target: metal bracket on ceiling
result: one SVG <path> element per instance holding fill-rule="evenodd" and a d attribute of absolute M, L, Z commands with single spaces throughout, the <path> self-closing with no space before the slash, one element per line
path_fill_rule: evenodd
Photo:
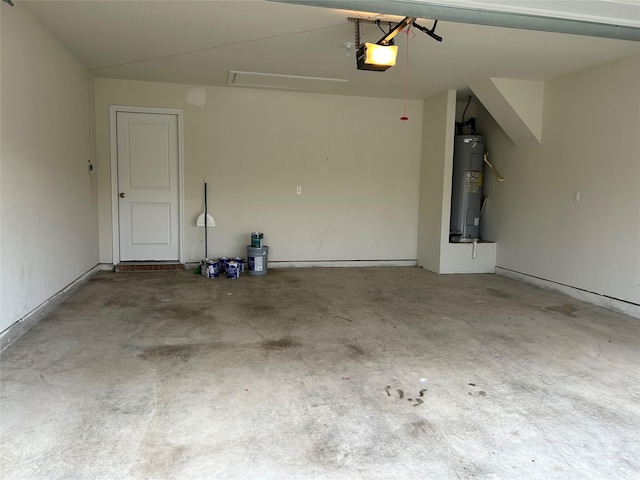
<path fill-rule="evenodd" d="M 435 20 L 433 26 L 430 30 L 418 24 L 414 20 L 412 24 L 414 26 L 437 41 L 442 43 L 443 38 L 436 34 L 435 33 L 435 29 L 437 25 L 438 21 L 439 20 Z"/>
<path fill-rule="evenodd" d="M 376 20 L 364 19 L 360 18 L 348 17 L 348 21 L 354 23 L 355 31 L 355 48 L 358 49 L 362 45 L 360 40 L 360 24 L 375 24 L 379 26 L 385 25 L 389 28 L 397 24 L 390 21 Z"/>
<path fill-rule="evenodd" d="M 13 7 L 14 5 L 12 1 L 13 0 L 1 0 L 4 2 L 8 4 Z"/>
<path fill-rule="evenodd" d="M 388 21 L 361 19 L 359 18 L 348 17 L 348 21 L 355 23 L 355 46 L 357 50 L 361 46 L 360 37 L 360 23 L 377 24 L 379 27 L 383 24 L 390 28 L 389 32 L 375 43 L 379 45 L 389 45 L 395 36 L 406 27 L 410 25 L 414 26 L 440 43 L 444 39 L 435 33 L 435 29 L 439 20 L 435 20 L 433 27 L 429 29 L 416 23 L 416 17 L 406 17 L 396 24 Z"/>

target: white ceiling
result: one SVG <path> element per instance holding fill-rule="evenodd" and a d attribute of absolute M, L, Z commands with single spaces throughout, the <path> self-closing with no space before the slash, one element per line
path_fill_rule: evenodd
<path fill-rule="evenodd" d="M 533 80 L 547 80 L 640 52 L 640 42 L 439 21 L 436 32 L 445 39 L 440 44 L 414 28 L 408 36 L 402 33 L 395 38 L 399 48 L 398 64 L 384 73 L 356 70 L 354 55 L 347 57 L 344 42 L 354 42 L 354 23 L 348 22 L 347 17 L 398 20 L 402 17 L 257 0 L 211 1 L 56 1 L 14 1 L 16 8 L 25 8 L 84 65 L 97 77 L 103 77 L 218 86 L 226 85 L 230 70 L 241 71 L 345 79 L 332 93 L 340 94 L 402 98 L 404 91 L 405 59 L 409 39 L 407 97 L 421 99 L 447 89 L 466 90 L 467 86 L 491 76 Z M 621 16 L 638 11 L 636 21 L 640 20 L 640 8 L 635 0 L 597 1 L 584 1 L 585 11 L 572 14 L 594 15 L 611 3 L 611 13 Z M 362 41 L 376 41 L 383 35 L 376 25 L 365 25 L 361 30 Z M 3 5 L 3 21 L 10 21 L 11 11 Z M 432 27 L 432 20 L 420 19 L 422 25 Z M 493 5 L 505 0 L 492 0 Z"/>

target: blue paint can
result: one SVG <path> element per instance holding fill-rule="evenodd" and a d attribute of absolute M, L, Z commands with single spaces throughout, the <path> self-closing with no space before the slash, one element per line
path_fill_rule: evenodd
<path fill-rule="evenodd" d="M 235 279 L 239 278 L 240 273 L 238 269 L 238 264 L 234 261 L 230 261 L 226 266 L 226 274 L 227 278 Z"/>
<path fill-rule="evenodd" d="M 204 259 L 201 263 L 201 271 L 202 275 L 208 278 L 217 278 L 219 275 L 219 264 L 216 260 Z"/>
<path fill-rule="evenodd" d="M 220 257 L 219 260 L 219 267 L 220 273 L 223 273 L 223 275 L 226 271 L 227 264 L 230 262 L 230 258 L 228 257 Z"/>
<path fill-rule="evenodd" d="M 234 261 L 238 264 L 238 273 L 241 274 L 245 273 L 245 267 L 244 258 L 240 257 L 235 257 Z"/>

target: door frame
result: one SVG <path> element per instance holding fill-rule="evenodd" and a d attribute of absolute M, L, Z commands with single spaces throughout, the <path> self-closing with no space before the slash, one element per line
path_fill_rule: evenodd
<path fill-rule="evenodd" d="M 118 188 L 117 124 L 117 112 L 153 114 L 176 115 L 178 126 L 178 192 L 179 258 L 180 264 L 185 264 L 184 219 L 184 161 L 183 110 L 170 108 L 125 106 L 121 105 L 110 105 L 110 132 L 111 166 L 111 196 L 112 218 L 112 250 L 113 266 L 120 263 L 119 211 Z"/>

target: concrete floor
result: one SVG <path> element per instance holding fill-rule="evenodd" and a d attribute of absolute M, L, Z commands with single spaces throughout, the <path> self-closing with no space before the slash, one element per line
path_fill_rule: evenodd
<path fill-rule="evenodd" d="M 270 269 L 266 277 L 206 279 L 188 272 L 99 273 L 54 312 L 1 354 L 1 478 L 8 479 L 446 479 L 454 478 L 583 479 L 640 479 L 640 321 L 499 276 L 438 276 L 418 268 Z"/>

